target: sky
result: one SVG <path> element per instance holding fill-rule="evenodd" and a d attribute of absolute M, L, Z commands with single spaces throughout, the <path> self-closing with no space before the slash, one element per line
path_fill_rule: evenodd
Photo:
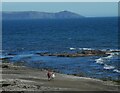
<path fill-rule="evenodd" d="M 2 5 L 2 11 L 34 11 L 49 12 L 57 12 L 65 10 L 77 13 L 87 17 L 100 17 L 113 16 L 117 16 L 118 14 L 118 3 L 116 2 L 3 2 Z"/>
<path fill-rule="evenodd" d="M 4 2 L 119 2 L 119 0 L 1 0 Z"/>

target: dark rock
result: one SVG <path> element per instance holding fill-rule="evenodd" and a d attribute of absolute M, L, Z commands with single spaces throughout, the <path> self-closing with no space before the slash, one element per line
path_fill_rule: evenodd
<path fill-rule="evenodd" d="M 86 50 L 82 52 L 85 54 L 93 54 L 97 55 L 106 54 L 106 52 L 99 50 Z"/>
<path fill-rule="evenodd" d="M 2 65 L 2 68 L 9 68 L 9 66 L 7 65 Z"/>
<path fill-rule="evenodd" d="M 49 52 L 45 53 L 36 53 L 39 54 L 41 56 L 51 56 L 64 57 L 78 57 L 91 56 L 98 56 L 96 55 L 100 56 L 99 55 L 105 56 L 103 55 L 107 55 L 105 51 L 97 50 L 82 50 L 84 51 L 73 53 L 65 53 L 67 52 L 61 53 L 47 53 Z"/>
<path fill-rule="evenodd" d="M 23 88 L 27 88 L 27 86 L 23 86 Z"/>
<path fill-rule="evenodd" d="M 4 58 L 0 58 L 0 60 L 6 60 L 10 59 L 6 57 Z"/>
<path fill-rule="evenodd" d="M 85 75 L 81 73 L 79 74 L 72 74 L 75 76 L 84 77 Z"/>
<path fill-rule="evenodd" d="M 10 55 L 15 55 L 17 54 L 11 53 L 7 54 Z"/>
<path fill-rule="evenodd" d="M 42 87 L 40 85 L 36 85 L 38 90 L 39 89 Z"/>
<path fill-rule="evenodd" d="M 10 86 L 11 84 L 6 83 L 1 85 L 3 86 L 2 87 Z"/>

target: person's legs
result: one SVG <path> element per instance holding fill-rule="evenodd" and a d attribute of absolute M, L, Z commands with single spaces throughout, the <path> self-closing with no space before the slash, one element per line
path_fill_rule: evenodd
<path fill-rule="evenodd" d="M 50 80 L 50 75 L 48 75 L 48 80 Z"/>

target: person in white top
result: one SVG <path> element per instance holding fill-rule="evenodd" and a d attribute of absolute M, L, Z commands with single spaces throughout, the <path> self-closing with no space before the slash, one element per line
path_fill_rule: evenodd
<path fill-rule="evenodd" d="M 51 75 L 51 79 L 54 79 L 55 78 L 55 74 L 54 71 Z"/>

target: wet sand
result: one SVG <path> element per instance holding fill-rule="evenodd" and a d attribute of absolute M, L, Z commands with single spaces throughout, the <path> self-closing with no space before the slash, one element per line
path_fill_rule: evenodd
<path fill-rule="evenodd" d="M 1 63 L 0 66 L 2 69 L 2 74 L 1 72 L 2 78 L 0 81 L 0 85 L 2 85 L 1 90 L 4 91 L 114 91 L 118 92 L 120 90 L 118 90 L 120 86 L 115 83 L 116 82 L 108 81 L 104 81 L 97 79 L 88 78 L 84 77 L 80 77 L 69 75 L 62 74 L 58 73 L 55 73 L 56 75 L 55 79 L 50 81 L 48 81 L 46 74 L 47 74 L 47 70 L 38 69 L 30 68 L 22 66 L 17 66 L 13 64 L 9 63 Z"/>

